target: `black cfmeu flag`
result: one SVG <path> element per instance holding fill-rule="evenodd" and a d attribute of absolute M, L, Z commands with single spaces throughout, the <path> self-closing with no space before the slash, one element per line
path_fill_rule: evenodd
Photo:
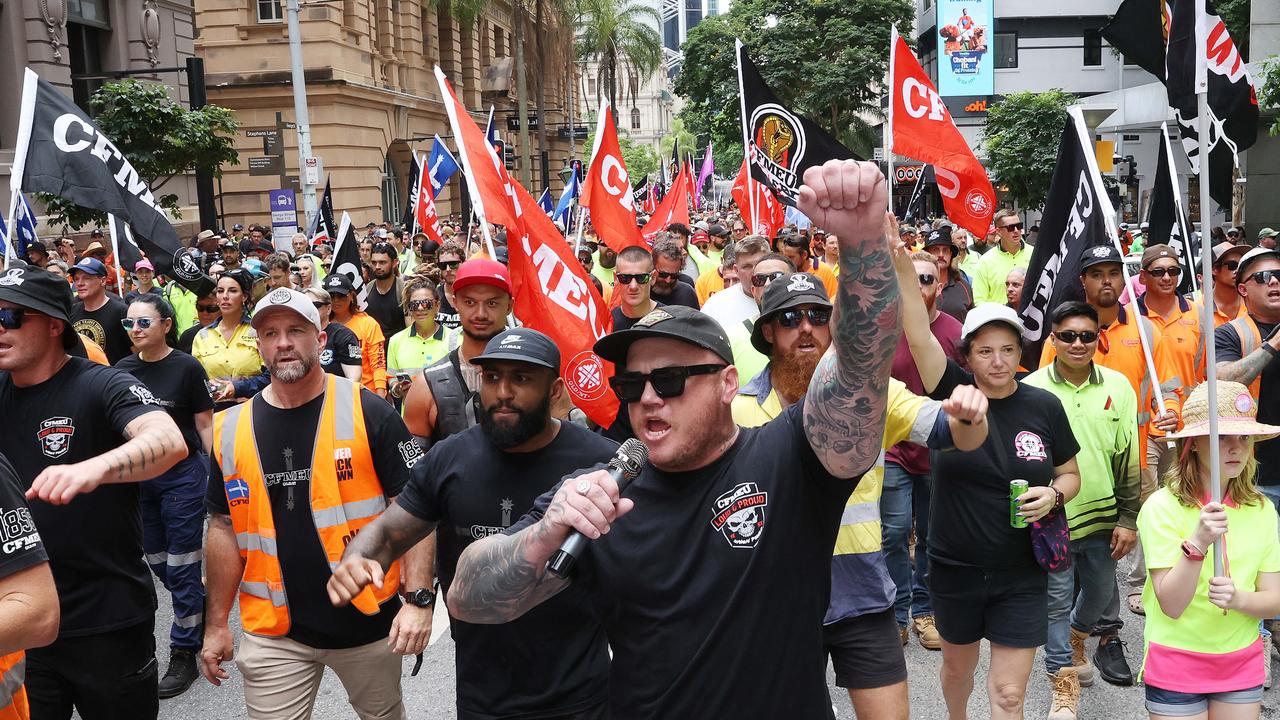
<path fill-rule="evenodd" d="M 1107 24 L 1101 28 L 1100 33 L 1112 46 L 1121 52 L 1127 62 L 1138 65 L 1161 80 L 1165 80 L 1165 51 L 1167 40 L 1167 17 L 1165 13 L 1165 0 L 1124 0 Z"/>
<path fill-rule="evenodd" d="M 1252 146 L 1256 140 L 1259 120 L 1259 109 L 1253 83 L 1243 58 L 1209 0 L 1170 0 L 1169 42 L 1166 58 L 1166 85 L 1169 103 L 1180 126 L 1181 142 L 1194 171 L 1200 174 L 1200 158 L 1196 85 L 1197 62 L 1207 64 L 1207 100 L 1210 124 L 1208 178 L 1210 195 L 1220 206 L 1232 207 L 1233 171 L 1238 164 L 1238 153 Z M 1195 26 L 1202 23 L 1206 37 L 1197 42 Z"/>
<path fill-rule="evenodd" d="M 348 213 L 344 211 L 336 237 L 336 245 L 333 253 L 330 273 L 341 273 L 347 276 L 356 292 L 358 299 L 358 308 L 363 311 L 367 306 L 368 289 L 363 282 L 362 267 L 355 230 Z"/>
<path fill-rule="evenodd" d="M 1192 242 L 1186 217 L 1180 201 L 1180 190 L 1175 176 L 1171 169 L 1172 154 L 1166 126 L 1162 125 L 1161 141 L 1157 159 L 1157 168 L 1150 203 L 1149 226 L 1143 243 L 1147 247 L 1158 244 L 1168 244 L 1179 254 L 1179 260 L 1185 270 L 1178 290 L 1185 294 L 1194 290 L 1193 279 L 1197 267 L 1198 242 Z"/>
<path fill-rule="evenodd" d="M 408 187 L 408 194 L 405 204 L 401 224 L 407 233 L 412 231 L 415 221 L 416 204 L 419 194 L 421 175 L 421 169 L 416 152 L 411 152 L 411 162 L 409 170 Z"/>
<path fill-rule="evenodd" d="M 833 159 L 862 159 L 813 122 L 798 115 L 782 104 L 765 82 L 748 56 L 744 46 L 738 40 L 737 48 L 740 94 L 740 113 L 743 135 L 748 141 L 751 172 L 753 178 L 769 187 L 784 204 L 795 207 L 805 170 Z"/>
<path fill-rule="evenodd" d="M 330 182 L 330 178 L 326 177 L 326 184 L 321 198 L 318 211 L 312 219 L 307 235 L 309 241 L 314 242 L 323 236 L 325 242 L 332 243 L 336 241 L 337 231 L 334 215 Z"/>
<path fill-rule="evenodd" d="M 633 200 L 635 207 L 640 208 L 647 199 L 649 191 L 648 178 L 643 178 L 637 182 L 633 188 Z"/>
<path fill-rule="evenodd" d="M 1086 153 L 1093 153 L 1091 138 L 1077 109 L 1069 113 L 1061 140 L 1054 172 L 1040 222 L 1040 232 L 1027 270 L 1019 313 L 1025 326 L 1024 359 L 1031 363 L 1038 363 L 1043 343 L 1051 329 L 1050 319 L 1053 309 L 1067 300 L 1084 300 L 1080 276 L 1081 255 L 1095 247 L 1105 252 L 1112 243 L 1108 235 L 1105 217 L 1110 205 Z"/>
<path fill-rule="evenodd" d="M 113 215 L 136 230 L 135 236 L 155 267 L 157 274 L 168 276 L 195 293 L 213 286 L 189 252 L 182 247 L 176 232 L 147 183 L 113 143 L 74 102 L 28 68 L 25 72 L 17 142 L 11 176 L 11 191 L 44 192 L 64 198 L 79 205 Z"/>

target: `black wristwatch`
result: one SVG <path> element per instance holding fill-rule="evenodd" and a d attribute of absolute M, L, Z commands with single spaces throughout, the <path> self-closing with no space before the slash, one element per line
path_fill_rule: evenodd
<path fill-rule="evenodd" d="M 436 593 L 426 587 L 404 594 L 403 598 L 406 603 L 419 608 L 429 608 L 433 606 L 436 599 Z"/>

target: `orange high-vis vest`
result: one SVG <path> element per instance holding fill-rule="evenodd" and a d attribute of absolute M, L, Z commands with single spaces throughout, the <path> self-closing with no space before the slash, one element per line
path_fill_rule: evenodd
<path fill-rule="evenodd" d="M 1261 347 L 1262 339 L 1259 329 L 1253 319 L 1246 314 L 1228 323 L 1235 329 L 1240 339 L 1241 359 L 1246 357 Z M 1249 386 L 1250 392 L 1255 401 L 1259 400 L 1261 376 L 1259 374 Z"/>
<path fill-rule="evenodd" d="M 277 537 L 253 428 L 251 405 L 264 400 L 258 397 L 215 415 L 213 453 L 221 468 L 231 516 L 241 557 L 246 561 L 238 598 L 244 631 L 263 636 L 284 636 L 290 629 L 289 609 L 277 552 Z M 363 417 L 360 385 L 327 373 L 327 382 L 311 467 L 310 501 L 314 522 L 331 570 L 337 566 L 348 543 L 361 528 L 378 517 L 388 505 L 375 471 Z M 397 562 L 388 569 L 382 589 L 368 586 L 351 602 L 362 614 L 377 615 L 381 604 L 393 598 L 399 587 L 399 567 Z"/>
<path fill-rule="evenodd" d="M 25 653 L 21 651 L 0 657 L 0 720 L 29 720 L 29 711 L 27 697 L 24 686 L 25 668 Z"/>

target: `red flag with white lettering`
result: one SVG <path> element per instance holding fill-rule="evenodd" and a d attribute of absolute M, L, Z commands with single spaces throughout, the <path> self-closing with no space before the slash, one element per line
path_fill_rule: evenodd
<path fill-rule="evenodd" d="M 678 172 L 676 181 L 667 193 L 658 207 L 641 231 L 645 241 L 651 245 L 656 234 L 664 230 L 672 223 L 681 223 L 687 226 L 692 224 L 689 209 L 689 181 L 688 174 L 684 172 Z"/>
<path fill-rule="evenodd" d="M 738 206 L 740 212 L 744 218 L 749 218 L 753 201 L 756 222 L 752 232 L 772 239 L 785 224 L 785 208 L 768 187 L 750 176 L 745 158 L 731 189 L 731 195 Z M 748 197 L 748 187 L 749 186 L 753 197 Z"/>
<path fill-rule="evenodd" d="M 955 125 L 946 107 L 929 78 L 903 39 L 894 33 L 891 63 L 892 93 L 890 112 L 891 151 L 924 162 L 933 164 L 938 187 L 946 214 L 950 220 L 978 236 L 985 235 L 995 210 L 995 194 L 986 172 Z"/>
<path fill-rule="evenodd" d="M 530 194 L 518 183 L 513 183 L 518 204 L 522 207 L 527 232 L 517 241 L 509 241 L 509 267 L 516 290 L 513 311 L 523 326 L 543 332 L 554 340 L 561 353 L 561 375 L 572 402 L 594 422 L 603 427 L 611 426 L 616 417 L 620 404 L 607 382 L 614 372 L 613 365 L 599 357 L 592 349 L 594 342 L 611 331 L 611 318 L 601 295 L 559 231 Z"/>
<path fill-rule="evenodd" d="M 430 239 L 438 244 L 442 244 L 438 215 L 435 206 L 429 174 L 429 168 L 424 162 L 421 167 L 421 175 L 418 185 L 418 196 L 415 206 L 415 217 L 419 230 Z"/>
<path fill-rule="evenodd" d="M 636 221 L 634 201 L 629 178 L 608 103 L 602 103 L 599 113 L 592 160 L 582 187 L 579 203 L 589 209 L 592 225 L 600 239 L 616 252 L 621 252 L 625 247 L 644 244 Z"/>

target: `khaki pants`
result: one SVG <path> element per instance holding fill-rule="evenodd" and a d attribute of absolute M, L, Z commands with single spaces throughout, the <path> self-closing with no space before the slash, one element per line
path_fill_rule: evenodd
<path fill-rule="evenodd" d="M 1141 484 L 1140 497 L 1143 502 L 1159 488 L 1162 479 L 1175 458 L 1175 444 L 1149 437 L 1147 448 L 1147 467 L 1141 470 Z M 1128 595 L 1141 594 L 1147 575 L 1141 543 L 1139 542 L 1132 554 L 1134 563 L 1127 577 Z"/>
<path fill-rule="evenodd" d="M 407 717 L 401 694 L 402 656 L 390 652 L 385 638 L 356 648 L 332 650 L 316 649 L 289 639 L 265 637 L 244 633 L 236 657 L 236 663 L 244 679 L 246 705 L 251 720 L 307 720 L 311 715 L 325 667 L 332 668 L 346 690 L 355 714 L 363 720 L 403 720 Z"/>

